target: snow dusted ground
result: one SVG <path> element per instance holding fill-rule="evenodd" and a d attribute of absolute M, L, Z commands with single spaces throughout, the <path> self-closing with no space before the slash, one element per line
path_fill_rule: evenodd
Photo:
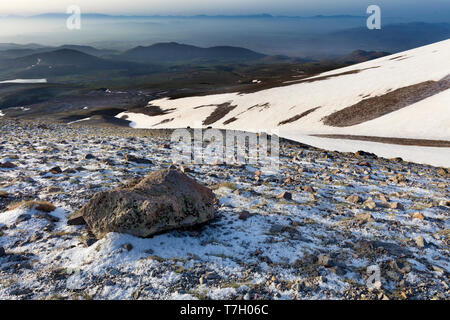
<path fill-rule="evenodd" d="M 36 83 L 47 83 L 47 79 L 13 79 L 15 80 L 10 80 L 0 81 L 0 84 L 13 83 L 25 84 Z"/>
<path fill-rule="evenodd" d="M 0 124 L 0 209 L 0 257 L 0 299 L 325 299 L 381 299 L 450 298 L 449 284 L 449 176 L 445 169 L 360 155 L 319 150 L 281 141 L 279 173 L 262 172 L 261 177 L 255 174 L 258 167 L 222 165 L 191 165 L 188 175 L 213 189 L 218 199 L 217 219 L 200 228 L 183 231 L 174 231 L 146 240 L 123 234 L 112 233 L 98 241 L 91 236 L 85 226 L 67 226 L 67 217 L 87 202 L 94 193 L 119 185 L 134 177 L 141 177 L 151 171 L 171 165 L 171 146 L 169 135 L 148 130 L 94 128 L 12 121 L 2 118 Z M 14 204 L 27 199 L 48 201 L 58 208 L 49 213 Z M 377 265 L 381 271 L 381 288 L 370 291 L 367 286 L 367 267 Z M 152 160 L 152 165 L 141 165 L 124 161 L 125 153 Z M 291 192 L 292 199 L 277 198 L 283 192 Z"/>
<path fill-rule="evenodd" d="M 336 127 L 324 125 L 323 118 L 333 113 L 356 104 L 368 98 L 379 97 L 399 89 L 429 81 L 439 81 L 450 75 L 450 39 L 434 44 L 329 72 L 289 85 L 251 93 L 232 93 L 176 99 L 171 100 L 167 98 L 151 101 L 148 107 L 159 106 L 165 114 L 157 116 L 151 116 L 129 112 L 121 113 L 117 117 L 126 117 L 134 128 L 162 128 L 203 127 L 202 122 L 220 105 L 227 103 L 236 107 L 210 125 L 217 128 L 268 132 L 276 129 L 280 136 L 331 150 L 349 151 L 349 141 L 339 142 L 338 140 L 326 141 L 306 138 L 312 134 L 334 134 L 440 140 L 450 140 L 450 88 L 393 112 L 359 124 L 346 127 Z M 450 148 L 400 147 L 378 143 L 362 143 L 358 141 L 350 141 L 354 145 L 352 149 L 360 149 L 391 157 L 403 157 L 405 160 L 450 167 Z M 311 112 L 296 120 L 280 125 L 284 121 L 309 111 Z"/>

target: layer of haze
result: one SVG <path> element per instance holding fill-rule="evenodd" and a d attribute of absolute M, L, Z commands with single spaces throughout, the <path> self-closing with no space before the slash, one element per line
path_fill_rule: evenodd
<path fill-rule="evenodd" d="M 201 46 L 229 45 L 245 47 L 263 53 L 305 57 L 322 55 L 344 54 L 356 49 L 389 51 L 393 52 L 425 43 L 414 41 L 425 28 L 420 24 L 406 30 L 394 31 L 397 38 L 389 34 L 380 39 L 379 32 L 374 31 L 366 35 L 359 32 L 357 37 L 352 36 L 353 29 L 358 28 L 366 31 L 367 5 L 377 3 L 382 9 L 382 29 L 391 24 L 414 22 L 447 22 L 445 28 L 450 29 L 450 0 L 438 0 L 421 1 L 413 0 L 281 0 L 231 0 L 225 1 L 209 0 L 73 0 L 17 0 L 0 2 L 0 34 L 0 43 L 38 43 L 42 45 L 87 44 L 102 48 L 125 50 L 138 45 L 150 45 L 155 43 L 172 41 Z M 67 30 L 66 25 L 66 8 L 74 4 L 79 5 L 83 13 L 99 13 L 116 15 L 112 17 L 82 15 L 82 26 L 80 30 Z M 244 15 L 260 14 L 265 12 L 274 15 L 286 15 L 290 17 L 237 17 Z M 421 39 L 427 39 L 436 29 L 428 27 L 428 33 L 421 33 Z M 130 15 L 161 15 L 161 17 L 130 17 Z M 337 16 L 330 18 L 311 18 L 316 15 Z M 341 31 L 348 33 L 346 37 L 336 38 Z M 233 17 L 211 17 L 217 15 L 237 15 Z M 209 17 L 195 17 L 199 14 L 205 14 Z M 44 13 L 56 13 L 60 15 L 43 15 Z M 292 18 L 297 15 L 306 18 Z M 403 33 L 406 37 L 397 37 Z M 28 17 L 34 15 L 42 15 L 37 17 Z"/>
<path fill-rule="evenodd" d="M 448 20 L 450 16 L 450 0 L 430 0 L 426 1 L 420 0 L 326 0 L 246 0 L 171 0 L 84 0 L 17 0 L 13 1 L 0 1 L 0 15 L 29 15 L 53 12 L 63 13 L 69 5 L 79 5 L 83 12 L 91 12 L 111 14 L 140 15 L 186 15 L 207 14 L 211 15 L 226 14 L 255 14 L 264 12 L 276 15 L 299 15 L 304 16 L 321 14 L 326 15 L 346 14 L 359 15 L 364 15 L 368 5 L 375 4 L 381 7 L 385 16 L 409 18 L 422 21 L 426 20 L 443 21 Z"/>

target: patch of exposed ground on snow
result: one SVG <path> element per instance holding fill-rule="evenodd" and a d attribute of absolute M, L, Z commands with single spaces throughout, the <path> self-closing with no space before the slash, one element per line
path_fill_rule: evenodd
<path fill-rule="evenodd" d="M 449 217 L 449 177 L 446 169 L 378 158 L 371 155 L 325 151 L 282 140 L 280 144 L 280 171 L 257 174 L 257 167 L 222 165 L 191 165 L 188 175 L 213 189 L 219 201 L 216 219 L 203 227 L 184 231 L 172 231 L 146 240 L 112 232 L 100 240 L 93 239 L 85 226 L 67 226 L 67 217 L 88 201 L 96 192 L 114 187 L 152 171 L 170 166 L 172 148 L 169 131 L 136 130 L 125 128 L 95 128 L 13 121 L 0 119 L 0 245 L 5 252 L 0 251 L 0 298 L 7 299 L 320 299 L 328 298 L 351 299 L 359 298 L 374 299 L 450 299 L 448 280 L 450 269 L 448 250 L 450 232 Z M 367 267 L 377 265 L 381 272 L 381 288 L 370 292 L 366 284 L 368 278 Z M 58 208 L 52 212 L 42 212 L 33 207 L 16 204 L 29 199 L 38 199 L 50 202 Z M 153 164 L 143 165 L 125 161 L 125 154 L 152 160 Z M 293 197 L 278 197 L 288 191 Z"/>
<path fill-rule="evenodd" d="M 450 74 L 443 79 L 438 81 L 428 81 L 413 85 L 401 88 L 385 94 L 365 99 L 353 105 L 335 112 L 325 117 L 323 121 L 325 125 L 336 127 L 346 127 L 360 124 L 364 122 L 372 120 L 401 109 L 438 94 L 450 88 Z"/>

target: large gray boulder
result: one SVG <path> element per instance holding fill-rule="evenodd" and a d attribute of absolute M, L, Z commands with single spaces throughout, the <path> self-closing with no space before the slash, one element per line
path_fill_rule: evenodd
<path fill-rule="evenodd" d="M 216 199 L 212 191 L 198 183 L 183 173 L 175 169 L 166 169 L 152 173 L 140 180 L 135 180 L 122 187 L 107 191 L 97 193 L 79 212 L 86 222 L 89 228 L 96 237 L 100 238 L 109 232 L 127 233 L 140 237 L 148 237 L 166 231 L 178 228 L 189 227 L 209 221 L 214 217 Z"/>

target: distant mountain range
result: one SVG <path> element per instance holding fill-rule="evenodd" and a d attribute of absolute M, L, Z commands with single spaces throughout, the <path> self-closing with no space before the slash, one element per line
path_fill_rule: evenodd
<path fill-rule="evenodd" d="M 57 47 L 45 47 L 34 44 L 28 45 L 0 44 L 0 59 L 2 63 L 0 70 L 8 70 L 17 76 L 26 77 L 39 77 L 43 78 L 52 76 L 68 74 L 75 72 L 81 73 L 99 70 L 121 70 L 149 72 L 159 68 L 180 65 L 206 65 L 243 64 L 302 63 L 312 62 L 315 60 L 295 58 L 280 55 L 270 56 L 240 47 L 222 46 L 203 48 L 191 45 L 169 42 L 171 43 L 158 43 L 147 47 L 139 46 L 121 53 L 111 50 L 98 49 L 90 46 L 64 45 Z M 370 60 L 388 54 L 384 52 L 367 52 L 360 49 L 348 55 L 331 59 L 334 63 L 349 64 Z M 5 48 L 14 48 L 5 50 Z"/>
<path fill-rule="evenodd" d="M 344 43 L 349 46 L 366 50 L 376 48 L 387 51 L 396 52 L 406 50 L 444 40 L 450 38 L 450 23 L 432 23 L 416 22 L 412 23 L 395 24 L 383 26 L 380 30 L 370 30 L 364 27 L 348 29 L 332 33 L 323 38 L 321 41 L 326 48 L 340 47 Z"/>
<path fill-rule="evenodd" d="M 295 16 L 283 15 L 274 15 L 266 13 L 249 15 L 206 15 L 202 14 L 198 15 L 112 15 L 97 13 L 84 13 L 83 16 L 87 18 L 94 18 L 98 19 L 105 18 L 170 18 L 196 18 L 194 19 L 203 18 L 234 18 L 232 19 L 241 18 L 257 18 L 261 19 L 274 18 L 309 19 L 337 19 L 341 18 L 345 19 L 352 18 L 362 18 L 365 16 L 351 15 L 325 15 L 303 16 L 293 15 Z M 31 15 L 33 16 L 11 15 L 5 17 L 9 18 L 65 18 L 70 14 L 60 13 L 43 13 L 45 14 Z"/>

